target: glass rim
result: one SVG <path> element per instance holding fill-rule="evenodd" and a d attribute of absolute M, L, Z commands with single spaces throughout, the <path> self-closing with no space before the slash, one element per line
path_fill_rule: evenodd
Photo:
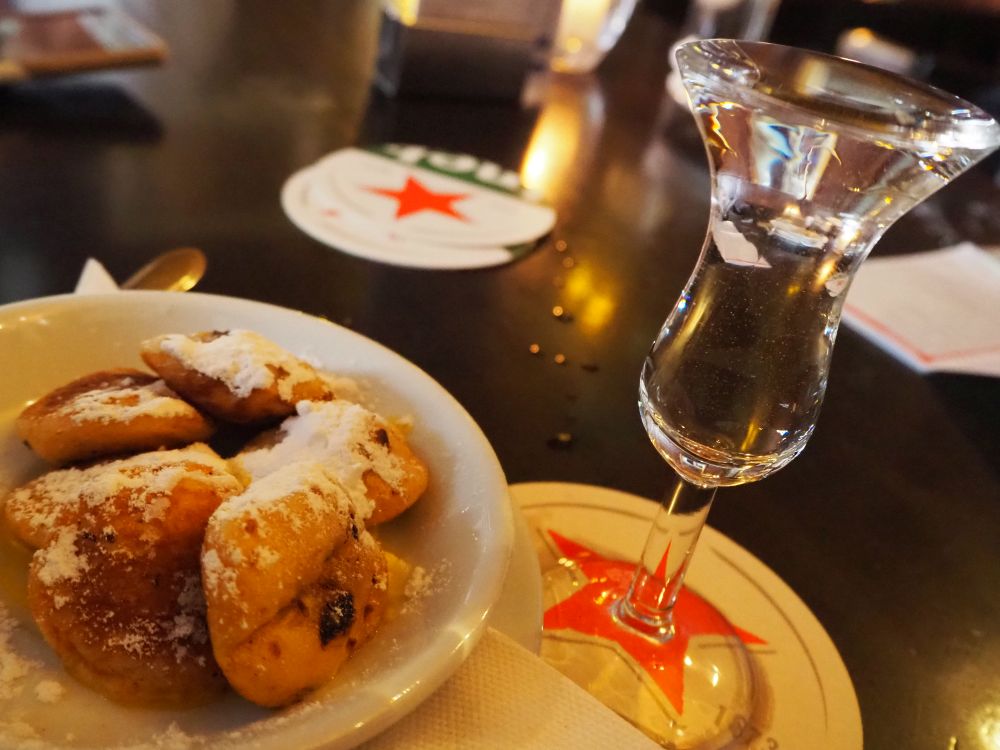
<path fill-rule="evenodd" d="M 852 128 L 870 128 L 873 115 L 878 116 L 878 131 L 888 139 L 911 144 L 923 141 L 947 146 L 988 152 L 1000 146 L 1000 125 L 993 116 L 973 103 L 932 85 L 867 64 L 822 52 L 767 42 L 717 38 L 691 41 L 677 47 L 675 54 L 682 81 L 694 100 L 692 85 L 703 85 L 747 104 L 755 98 L 766 102 L 768 107 L 800 112 Z M 793 92 L 779 86 L 792 67 L 805 68 L 809 60 L 825 63 L 829 70 L 843 74 L 845 79 L 883 83 L 884 100 L 875 102 L 862 100 L 859 86 L 857 99 L 847 93 L 824 89 L 807 81 L 802 86 L 805 93 L 795 100 L 787 96 Z M 769 76 L 763 74 L 765 64 L 761 57 L 782 57 L 783 71 Z M 919 110 L 900 101 L 901 93 L 933 106 Z"/>

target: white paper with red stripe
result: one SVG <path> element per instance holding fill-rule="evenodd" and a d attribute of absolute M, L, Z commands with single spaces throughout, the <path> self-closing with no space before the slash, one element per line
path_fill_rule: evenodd
<path fill-rule="evenodd" d="M 852 284 L 844 308 L 843 321 L 919 372 L 941 371 L 992 376 L 1000 376 L 1000 258 L 970 242 L 935 251 L 866 260 Z"/>

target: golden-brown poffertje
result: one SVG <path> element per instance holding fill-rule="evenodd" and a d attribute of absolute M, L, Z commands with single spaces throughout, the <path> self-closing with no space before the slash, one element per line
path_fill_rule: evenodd
<path fill-rule="evenodd" d="M 230 461 L 235 473 L 246 483 L 256 480 L 293 461 L 312 460 L 323 464 L 355 499 L 360 513 L 368 525 L 379 524 L 397 516 L 420 498 L 428 487 L 428 468 L 412 450 L 402 432 L 378 415 L 357 404 L 341 400 L 317 403 L 299 403 L 296 416 L 288 417 L 278 428 L 261 435 Z"/>
<path fill-rule="evenodd" d="M 337 481 L 318 464 L 306 461 L 287 465 L 252 484 L 243 494 L 230 499 L 215 512 L 207 527 L 202 556 L 202 572 L 209 626 L 215 657 L 233 688 L 247 699 L 264 706 L 278 707 L 295 701 L 332 678 L 355 649 L 370 638 L 382 617 L 386 594 L 386 561 L 380 547 L 365 529 L 351 499 Z"/>
<path fill-rule="evenodd" d="M 215 431 L 212 422 L 179 397 L 159 377 L 134 369 L 120 368 L 96 372 L 77 379 L 50 392 L 26 408 L 17 419 L 15 424 L 18 434 L 40 457 L 52 463 L 61 464 L 104 456 L 178 446 L 207 439 Z"/>
<path fill-rule="evenodd" d="M 28 524 L 41 546 L 34 554 L 29 571 L 28 602 L 39 629 L 73 676 L 118 702 L 137 705 L 188 706 L 211 700 L 225 690 L 226 682 L 213 656 L 205 615 L 205 605 L 200 576 L 201 545 L 207 520 L 223 499 L 240 488 L 235 479 L 225 473 L 225 463 L 204 446 L 176 451 L 154 452 L 89 468 L 51 473 L 37 480 L 27 498 L 41 502 L 36 509 L 43 523 Z M 72 491 L 70 477 L 78 482 Z"/>
<path fill-rule="evenodd" d="M 4 519 L 13 536 L 34 549 L 46 546 L 66 527 L 92 525 L 100 529 L 109 524 L 120 531 L 127 529 L 151 541 L 165 538 L 193 523 L 204 527 L 202 506 L 213 508 L 224 498 L 242 491 L 242 486 L 230 472 L 227 464 L 208 445 L 198 443 L 182 449 L 149 452 L 126 458 L 106 461 L 84 468 L 73 467 L 51 471 L 12 491 L 4 502 Z"/>
<path fill-rule="evenodd" d="M 293 414 L 297 401 L 306 400 L 322 401 L 334 398 L 329 383 L 310 365 L 257 333 L 244 330 L 198 332 L 190 336 L 179 334 L 162 335 L 141 343 L 141 358 L 173 389 L 204 411 L 225 421 L 246 424 L 260 423 Z"/>

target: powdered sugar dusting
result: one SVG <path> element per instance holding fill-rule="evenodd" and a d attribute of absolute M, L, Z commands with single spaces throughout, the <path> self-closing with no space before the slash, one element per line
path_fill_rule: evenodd
<path fill-rule="evenodd" d="M 293 461 L 310 460 L 326 464 L 355 500 L 362 518 L 370 517 L 373 507 L 367 499 L 363 476 L 368 471 L 373 471 L 394 489 L 400 489 L 405 476 L 404 464 L 379 437 L 387 435 L 378 416 L 360 405 L 337 399 L 325 402 L 298 402 L 296 415 L 285 420 L 280 427 L 280 440 L 273 446 L 246 451 L 237 458 L 237 464 L 255 480 L 266 476 Z"/>
<path fill-rule="evenodd" d="M 270 567 L 277 563 L 281 558 L 280 553 L 269 547 L 260 547 L 257 551 L 259 564 L 264 567 Z"/>
<path fill-rule="evenodd" d="M 204 552 L 201 561 L 203 583 L 206 590 L 214 594 L 221 593 L 231 598 L 237 598 L 239 593 L 236 581 L 236 572 L 232 569 L 225 566 L 215 549 Z"/>
<path fill-rule="evenodd" d="M 23 688 L 22 681 L 38 664 L 20 655 L 13 649 L 12 637 L 18 623 L 9 614 L 5 606 L 0 601 L 0 699 L 9 699 L 20 693 Z"/>
<path fill-rule="evenodd" d="M 39 580 L 46 586 L 51 586 L 61 581 L 77 581 L 89 567 L 86 557 L 78 553 L 76 542 L 78 530 L 74 524 L 60 530 L 54 542 L 47 547 L 36 551 L 34 558 L 37 566 L 36 571 Z"/>
<path fill-rule="evenodd" d="M 199 575 L 195 574 L 189 574 L 185 576 L 184 582 L 178 597 L 177 602 L 182 612 L 200 611 L 204 611 L 206 605 L 205 604 L 201 588 L 201 579 Z"/>
<path fill-rule="evenodd" d="M 71 517 L 81 507 L 95 508 L 114 498 L 123 499 L 148 523 L 163 517 L 169 507 L 169 497 L 181 479 L 191 478 L 223 494 L 231 494 L 239 489 L 239 484 L 229 471 L 226 463 L 205 445 L 196 444 L 182 449 L 144 453 L 128 458 L 101 463 L 84 469 L 71 468 L 52 471 L 14 491 L 8 499 L 7 513 L 12 518 L 25 524 L 36 533 L 57 530 L 66 517 Z"/>
<path fill-rule="evenodd" d="M 41 702 L 48 703 L 54 703 L 59 701 L 64 696 L 66 691 L 64 686 L 60 683 L 54 680 L 42 680 L 36 684 L 34 691 L 36 696 Z"/>
<path fill-rule="evenodd" d="M 421 566 L 415 566 L 412 570 L 405 586 L 404 595 L 408 598 L 415 598 L 426 594 L 433 582 L 433 575 L 428 573 L 426 569 Z"/>
<path fill-rule="evenodd" d="M 314 460 L 307 459 L 287 463 L 255 481 L 241 494 L 229 498 L 216 509 L 213 519 L 221 522 L 242 516 L 249 516 L 260 522 L 263 518 L 262 511 L 275 512 L 288 520 L 292 520 L 283 506 L 285 498 L 296 493 L 304 495 L 307 501 L 307 510 L 318 515 L 326 513 L 331 502 L 336 504 L 337 511 L 346 517 L 353 511 L 357 516 L 356 498 L 348 496 L 338 480 L 325 466 Z M 261 537 L 266 539 L 264 532 Z"/>
<path fill-rule="evenodd" d="M 179 726 L 175 722 L 170 725 L 164 733 L 156 737 L 154 741 L 156 750 L 185 750 L 191 746 L 191 737 L 184 733 Z"/>
<path fill-rule="evenodd" d="M 401 610 L 404 613 L 417 611 L 423 607 L 425 603 L 446 585 L 450 574 L 450 561 L 443 560 L 430 570 L 418 565 L 413 567 L 404 587 L 403 594 L 406 601 Z"/>
<path fill-rule="evenodd" d="M 314 461 L 299 461 L 282 467 L 254 482 L 241 494 L 229 498 L 218 507 L 209 522 L 211 528 L 234 522 L 242 525 L 252 521 L 260 543 L 254 549 L 257 564 L 270 567 L 281 563 L 281 550 L 266 546 L 275 526 L 300 530 L 306 527 L 308 515 L 314 522 L 329 523 L 338 515 L 347 526 L 352 518 L 358 518 L 359 514 L 354 501 L 324 466 Z M 236 601 L 240 601 L 236 571 L 213 549 L 207 549 L 202 556 L 202 573 L 205 589 L 211 597 L 221 595 Z M 235 565 L 240 565 L 242 558 L 239 548 L 227 549 L 225 556 Z M 298 498 L 293 505 L 292 498 Z"/>
<path fill-rule="evenodd" d="M 77 423 L 97 422 L 102 423 L 117 422 L 128 423 L 139 417 L 170 418 L 182 417 L 197 418 L 199 413 L 190 405 L 181 399 L 161 380 L 146 384 L 137 383 L 133 378 L 124 378 L 78 395 L 61 406 L 57 413 Z"/>
<path fill-rule="evenodd" d="M 17 747 L 23 750 L 34 750 L 34 748 L 42 748 L 47 746 L 38 739 L 38 732 L 29 724 L 23 721 L 14 720 L 16 721 L 0 721 L 0 739 L 6 740 L 9 738 L 19 741 Z"/>
<path fill-rule="evenodd" d="M 189 750 L 206 747 L 204 737 L 193 737 L 182 730 L 176 722 L 171 722 L 165 730 L 156 734 L 144 742 L 110 745 L 107 750 Z M 68 745 L 61 743 L 56 743 L 43 739 L 31 725 L 23 721 L 0 721 L 0 741 L 4 748 L 16 748 L 20 750 L 62 750 Z M 67 733 L 64 741 L 72 746 L 78 738 L 72 733 Z M 233 744 L 226 743 L 224 747 L 231 748 L 238 747 Z M 212 747 L 219 746 L 213 742 Z"/>
<path fill-rule="evenodd" d="M 123 750 L 187 750 L 193 746 L 193 738 L 180 729 L 176 722 L 172 722 L 164 732 L 154 737 L 151 743 L 142 745 L 137 745 L 130 748 L 123 748 Z"/>
<path fill-rule="evenodd" d="M 364 399 L 362 387 L 356 379 L 326 371 L 318 370 L 318 375 L 327 385 L 331 392 L 335 394 L 337 399 L 343 400 L 356 403 L 363 403 Z"/>
<path fill-rule="evenodd" d="M 232 330 L 209 341 L 200 341 L 181 334 L 166 335 L 157 340 L 159 348 L 177 359 L 187 367 L 223 383 L 238 398 L 248 397 L 254 390 L 275 387 L 283 400 L 291 402 L 296 385 L 314 380 L 317 376 L 312 367 L 257 333 L 245 330 Z"/>
<path fill-rule="evenodd" d="M 139 657 L 155 653 L 156 646 L 153 640 L 157 633 L 157 623 L 151 620 L 143 618 L 133 618 L 126 623 L 123 631 L 107 638 L 106 645 L 115 648 L 119 648 L 134 656 Z"/>

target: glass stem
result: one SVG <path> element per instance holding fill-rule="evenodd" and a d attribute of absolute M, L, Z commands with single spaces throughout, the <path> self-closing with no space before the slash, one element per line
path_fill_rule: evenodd
<path fill-rule="evenodd" d="M 634 576 L 626 596 L 618 602 L 616 615 L 623 624 L 659 642 L 666 642 L 674 636 L 673 608 L 678 596 L 693 552 L 715 495 L 716 488 L 706 488 L 691 483 L 678 476 L 673 488 L 665 494 L 653 523 Z"/>

